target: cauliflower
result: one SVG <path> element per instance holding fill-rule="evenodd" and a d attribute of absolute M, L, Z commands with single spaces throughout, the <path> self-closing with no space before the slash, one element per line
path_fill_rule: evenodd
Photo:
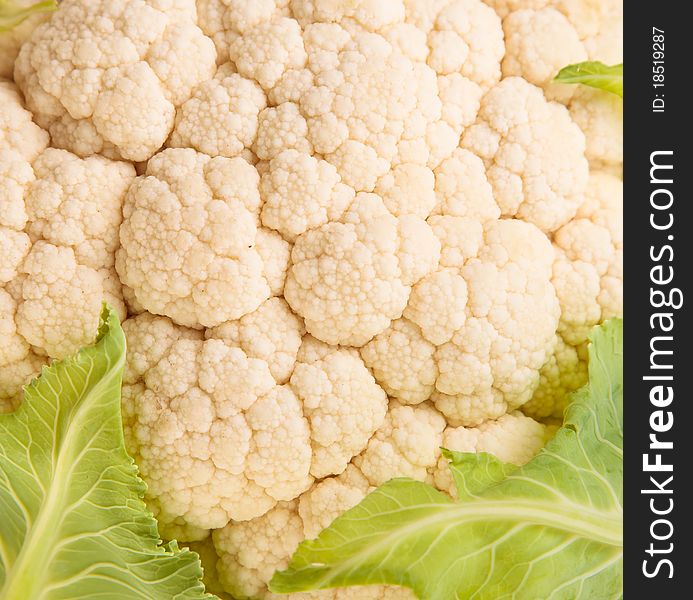
<path fill-rule="evenodd" d="M 295 315 L 283 299 L 275 297 L 267 300 L 255 311 L 246 315 L 235 321 L 228 321 L 217 327 L 206 330 L 205 336 L 209 339 L 214 338 L 221 339 L 240 348 L 250 357 L 265 360 L 274 379 L 280 384 L 286 383 L 292 374 L 305 331 L 302 320 Z"/>
<path fill-rule="evenodd" d="M 15 80 L 25 94 L 28 106 L 41 126 L 50 132 L 53 144 L 83 156 L 99 153 L 109 157 L 143 161 L 151 157 L 165 142 L 174 125 L 176 109 L 190 97 L 195 86 L 213 75 L 216 59 L 214 45 L 196 25 L 195 0 L 145 2 L 141 0 L 64 0 L 50 22 L 38 26 L 21 49 L 15 65 Z"/>
<path fill-rule="evenodd" d="M 410 477 L 456 494 L 442 449 L 490 453 L 517 466 L 530 460 L 552 434 L 570 394 L 587 379 L 587 334 L 592 326 L 622 313 L 622 107 L 620 99 L 589 88 L 552 83 L 560 67 L 587 59 L 620 62 L 620 2 L 572 0 L 64 0 L 50 20 L 35 18 L 10 42 L 14 81 L 0 85 L 0 412 L 17 407 L 23 386 L 49 359 L 65 357 L 90 340 L 104 299 L 120 312 L 128 344 L 122 408 L 126 444 L 148 486 L 145 499 L 159 520 L 162 536 L 188 542 L 203 555 L 208 586 L 222 598 L 278 600 L 266 587 L 274 571 L 285 567 L 296 548 L 392 477 Z M 295 600 L 410 600 L 414 594 L 403 588 L 370 586 L 289 595 Z"/>
<path fill-rule="evenodd" d="M 623 156 L 623 103 L 622 99 L 611 93 L 584 86 L 579 86 L 576 91 L 569 105 L 570 114 L 575 123 L 581 128 L 585 135 L 586 143 L 585 154 L 593 170 L 607 170 L 619 176 L 622 170 Z"/>
<path fill-rule="evenodd" d="M 484 0 L 484 2 L 494 8 L 500 17 L 506 19 L 511 12 L 525 9 L 534 10 L 541 10 L 548 7 L 553 8 L 565 15 L 574 28 L 588 53 L 588 59 L 593 60 L 600 60 L 606 63 L 618 63 L 623 61 L 623 0 L 604 0 L 596 1 L 574 0 Z"/>
<path fill-rule="evenodd" d="M 0 113 L 0 148 L 4 151 L 14 151 L 19 157 L 25 161 L 31 162 L 47 147 L 49 139 L 48 134 L 34 123 L 31 113 L 24 108 L 21 97 L 16 87 L 10 82 L 0 81 L 0 105 L 2 109 Z M 10 163 L 11 158 L 7 154 L 0 164 L 4 171 Z M 5 208 L 0 214 L 5 215 L 10 209 Z"/>
<path fill-rule="evenodd" d="M 196 540 L 231 521 L 246 521 L 263 515 L 279 502 L 289 502 L 310 487 L 314 477 L 342 474 L 353 457 L 363 451 L 385 417 L 387 398 L 354 350 L 332 348 L 306 335 L 302 323 L 280 298 L 270 298 L 252 313 L 203 332 L 185 328 L 164 317 L 145 312 L 126 321 L 123 326 L 128 339 L 128 365 L 124 379 L 123 412 L 127 443 L 148 483 L 148 500 L 165 531 L 177 539 Z"/>
<path fill-rule="evenodd" d="M 309 229 L 314 229 L 331 221 L 339 220 L 351 203 L 355 195 L 353 189 L 341 183 L 341 178 L 334 166 L 327 162 L 293 149 L 286 149 L 270 160 L 267 171 L 263 174 L 260 189 L 264 202 L 262 210 L 262 222 L 265 226 L 277 230 L 286 240 L 295 241 L 296 237 Z"/>

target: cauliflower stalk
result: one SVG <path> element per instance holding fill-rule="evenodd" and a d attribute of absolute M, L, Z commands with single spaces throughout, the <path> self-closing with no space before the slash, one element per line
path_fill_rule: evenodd
<path fill-rule="evenodd" d="M 266 584 L 305 538 L 314 537 L 335 518 L 392 477 L 407 476 L 455 493 L 441 449 L 491 453 L 518 466 L 531 459 L 554 430 L 540 419 L 560 417 L 568 394 L 586 381 L 587 335 L 592 326 L 622 313 L 621 104 L 616 96 L 552 82 L 561 66 L 588 59 L 619 60 L 618 42 L 611 39 L 621 16 L 611 1 L 595 6 L 571 0 L 362 0 L 328 2 L 316 0 L 64 0 L 50 20 L 29 20 L 8 66 L 1 66 L 0 107 L 0 410 L 12 410 L 21 400 L 21 389 L 49 359 L 65 357 L 90 341 L 104 298 L 123 316 L 128 345 L 122 404 L 126 443 L 148 485 L 147 498 L 164 534 L 200 548 L 214 589 L 237 598 L 272 598 Z M 402 588 L 378 586 L 292 595 L 296 598 L 393 600 L 412 596 Z"/>

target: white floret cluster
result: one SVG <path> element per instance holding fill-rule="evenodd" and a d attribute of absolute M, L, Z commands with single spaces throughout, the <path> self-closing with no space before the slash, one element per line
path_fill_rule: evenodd
<path fill-rule="evenodd" d="M 129 343 L 122 404 L 126 441 L 148 485 L 147 499 L 165 536 L 193 543 L 207 562 L 214 591 L 237 599 L 272 598 L 266 584 L 299 545 L 392 476 L 409 476 L 455 493 L 440 448 L 492 454 L 521 465 L 539 451 L 554 429 L 539 420 L 561 417 L 567 396 L 586 379 L 586 342 L 590 327 L 622 312 L 622 104 L 603 92 L 551 83 L 560 67 L 583 60 L 621 61 L 619 2 L 572 0 L 64 0 L 56 14 L 27 26 L 14 65 L 13 81 L 0 82 L 0 410 L 10 410 L 21 401 L 21 388 L 50 358 L 62 358 L 90 341 L 104 299 L 119 311 Z M 394 600 L 413 597 L 404 589 L 376 586 L 289 596 L 298 600 Z"/>

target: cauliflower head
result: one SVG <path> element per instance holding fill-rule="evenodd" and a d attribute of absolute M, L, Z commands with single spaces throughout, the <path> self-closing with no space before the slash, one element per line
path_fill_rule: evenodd
<path fill-rule="evenodd" d="M 62 358 L 90 341 L 104 298 L 120 312 L 129 346 L 121 405 L 127 446 L 148 485 L 146 501 L 158 518 L 163 536 L 188 542 L 203 555 L 209 587 L 222 598 L 278 600 L 266 587 L 274 571 L 285 567 L 296 548 L 392 477 L 410 477 L 456 495 L 442 447 L 465 452 L 489 452 L 517 466 L 530 460 L 553 433 L 569 397 L 587 378 L 587 334 L 592 326 L 622 313 L 622 106 L 619 99 L 587 88 L 552 83 L 560 67 L 587 59 L 620 62 L 620 2 L 573 0 L 64 0 L 51 19 L 26 22 L 11 82 L 0 82 L 0 411 L 12 410 L 21 399 L 21 387 L 51 358 Z M 406 588 L 370 586 L 290 595 L 294 600 L 412 600 Z"/>

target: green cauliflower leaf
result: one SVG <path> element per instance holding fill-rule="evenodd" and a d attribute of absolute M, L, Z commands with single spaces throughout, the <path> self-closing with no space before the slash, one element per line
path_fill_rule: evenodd
<path fill-rule="evenodd" d="M 52 11 L 57 9 L 57 0 L 47 0 L 28 5 L 22 3 L 18 3 L 14 0 L 0 0 L 0 32 L 11 30 L 33 14 Z"/>
<path fill-rule="evenodd" d="M 73 357 L 44 368 L 40 377 L 25 388 L 24 401 L 14 413 L 0 415 L 0 587 L 0 597 L 4 600 L 79 600 L 83 599 L 128 600 L 134 598 L 191 600 L 215 598 L 204 592 L 199 556 L 172 543 L 161 546 L 156 522 L 142 500 L 146 488 L 124 446 L 120 407 L 121 380 L 125 361 L 125 338 L 115 313 L 104 307 L 96 341 Z"/>
<path fill-rule="evenodd" d="M 588 61 L 571 65 L 560 70 L 554 81 L 566 84 L 582 84 L 609 92 L 617 95 L 623 98 L 623 64 L 609 66 L 597 61 Z"/>
<path fill-rule="evenodd" d="M 275 573 L 269 588 L 278 594 L 353 585 L 390 584 L 409 587 L 423 600 L 618 600 L 622 594 L 623 526 L 622 494 L 623 466 L 622 320 L 615 319 L 594 330 L 589 351 L 589 384 L 574 395 L 561 429 L 540 453 L 524 467 L 508 466 L 488 454 L 446 453 L 460 496 L 459 503 L 425 483 L 397 478 L 376 489 L 354 508 L 339 517 L 314 540 L 304 541 L 295 553 L 287 570 Z"/>

